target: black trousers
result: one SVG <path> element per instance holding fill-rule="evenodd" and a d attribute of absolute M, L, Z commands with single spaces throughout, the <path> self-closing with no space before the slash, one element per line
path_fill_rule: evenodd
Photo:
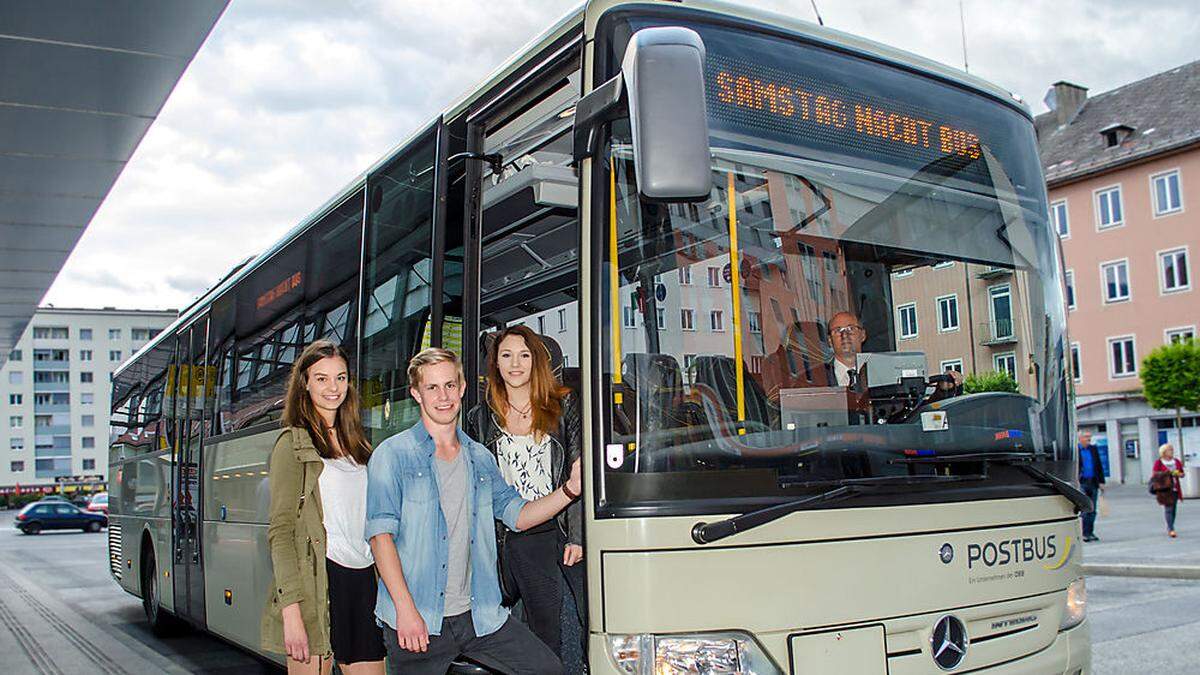
<path fill-rule="evenodd" d="M 571 567 L 562 566 L 563 550 L 566 542 L 553 520 L 544 525 L 521 533 L 508 532 L 505 541 L 505 585 L 516 588 L 525 610 L 525 620 L 530 629 L 561 658 L 564 653 L 563 640 L 563 587 L 574 596 L 578 625 L 583 626 L 586 609 L 583 581 L 583 561 Z M 582 642 L 584 631 L 570 631 L 571 635 Z"/>
<path fill-rule="evenodd" d="M 400 647 L 395 630 L 386 625 L 382 626 L 383 638 L 387 653 L 387 670 L 390 675 L 444 675 L 454 660 L 461 655 L 499 672 L 511 675 L 563 675 L 563 665 L 552 651 L 518 621 L 510 616 L 499 630 L 481 637 L 475 635 L 470 611 L 456 616 L 443 618 L 440 635 L 430 636 L 428 650 L 422 653 L 414 653 Z"/>

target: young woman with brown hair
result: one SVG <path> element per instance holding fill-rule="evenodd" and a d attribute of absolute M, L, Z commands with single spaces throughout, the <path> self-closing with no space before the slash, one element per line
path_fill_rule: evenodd
<path fill-rule="evenodd" d="M 293 365 L 288 385 L 283 416 L 283 429 L 271 454 L 269 467 L 270 521 L 268 532 L 275 582 L 262 622 L 263 648 L 287 654 L 288 673 L 331 673 L 333 658 L 346 675 L 383 674 L 385 650 L 373 615 L 377 588 L 372 553 L 364 537 L 367 477 L 366 468 L 371 450 L 362 425 L 359 399 L 349 374 L 345 351 L 333 342 L 321 339 L 307 346 Z"/>
<path fill-rule="evenodd" d="M 565 484 L 572 462 L 580 456 L 581 432 L 578 409 L 571 390 L 560 383 L 551 370 L 548 350 L 535 332 L 520 324 L 497 333 L 488 362 L 485 401 L 469 413 L 468 433 L 495 454 L 502 476 L 527 500 L 540 498 Z M 510 599 L 520 598 L 524 604 L 527 623 L 532 631 L 559 655 L 563 656 L 561 612 L 563 603 L 562 579 L 575 599 L 581 625 L 583 613 L 581 522 L 581 502 L 577 500 L 554 520 L 520 533 L 502 530 L 499 549 L 502 589 Z"/>

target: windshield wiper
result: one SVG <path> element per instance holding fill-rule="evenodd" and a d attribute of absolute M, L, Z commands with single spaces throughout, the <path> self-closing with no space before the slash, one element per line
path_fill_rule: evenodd
<path fill-rule="evenodd" d="M 708 544 L 738 533 L 766 524 L 792 513 L 847 499 L 878 488 L 899 485 L 921 485 L 980 480 L 982 476 L 901 475 L 828 481 L 800 482 L 786 483 L 786 487 L 812 487 L 822 485 L 839 485 L 834 488 L 815 495 L 749 512 L 723 520 L 711 523 L 699 522 L 692 529 L 692 539 L 699 544 Z"/>
<path fill-rule="evenodd" d="M 902 464 L 928 464 L 974 462 L 994 463 L 1016 467 L 1031 476 L 1048 484 L 1055 491 L 1069 500 L 1080 513 L 1093 511 L 1094 507 L 1092 500 L 1072 484 L 1030 464 L 1035 460 L 1044 456 L 1025 453 L 1003 452 L 981 452 L 942 456 L 902 458 L 892 459 L 891 463 Z"/>

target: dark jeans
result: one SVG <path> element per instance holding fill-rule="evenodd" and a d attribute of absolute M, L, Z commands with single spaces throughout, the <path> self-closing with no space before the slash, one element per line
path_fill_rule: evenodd
<path fill-rule="evenodd" d="M 1098 500 L 1099 488 L 1099 483 L 1094 480 L 1081 480 L 1081 490 L 1093 501 L 1093 509 L 1082 514 L 1082 530 L 1083 537 L 1088 538 L 1094 536 L 1094 525 L 1096 518 L 1096 504 Z"/>
<path fill-rule="evenodd" d="M 1169 506 L 1164 506 L 1164 511 L 1167 524 L 1168 530 L 1173 531 L 1175 528 L 1175 523 L 1177 503 Z"/>
<path fill-rule="evenodd" d="M 545 526 L 521 533 L 509 532 L 505 538 L 506 586 L 515 587 L 524 607 L 526 623 L 533 632 L 561 658 L 564 652 L 562 641 L 564 587 L 573 596 L 580 626 L 584 621 L 583 561 L 569 568 L 562 565 L 563 550 L 566 542 L 552 520 Z M 583 630 L 567 631 L 573 638 L 582 639 Z"/>
<path fill-rule="evenodd" d="M 440 635 L 430 635 L 427 652 L 413 653 L 400 647 L 395 630 L 385 625 L 381 628 L 387 653 L 387 670 L 390 675 L 444 675 L 454 659 L 461 655 L 494 670 L 511 675 L 562 675 L 564 671 L 561 663 L 551 650 L 547 647 L 521 623 L 509 617 L 499 630 L 481 637 L 475 635 L 470 611 L 456 616 L 443 618 Z"/>

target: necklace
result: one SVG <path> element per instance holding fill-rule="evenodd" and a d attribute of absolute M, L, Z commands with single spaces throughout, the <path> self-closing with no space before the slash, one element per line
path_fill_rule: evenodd
<path fill-rule="evenodd" d="M 519 414 L 523 420 L 528 419 L 532 408 L 532 403 L 530 402 L 528 406 L 523 410 L 513 406 L 511 402 L 508 402 L 508 407 L 513 411 Z"/>

